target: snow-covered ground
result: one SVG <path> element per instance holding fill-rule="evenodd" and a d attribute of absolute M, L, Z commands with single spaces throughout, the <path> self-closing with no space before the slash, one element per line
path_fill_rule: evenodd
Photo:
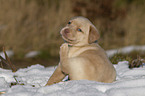
<path fill-rule="evenodd" d="M 122 61 L 124 62 L 120 62 L 114 66 L 117 72 L 117 78 L 115 82 L 111 83 L 103 83 L 94 81 L 82 80 L 71 81 L 61 82 L 60 83 L 49 86 L 44 86 L 47 82 L 47 81 L 55 69 L 55 67 L 49 67 L 45 68 L 45 67 L 38 64 L 37 65 L 33 65 L 27 68 L 21 69 L 14 73 L 10 70 L 0 69 L 0 91 L 6 91 L 6 93 L 1 95 L 4 96 L 145 96 L 145 66 L 143 67 L 142 67 L 131 69 L 128 68 L 128 62 L 126 61 Z M 17 85 L 10 87 L 9 87 L 11 82 L 16 82 L 16 79 L 20 84 L 24 83 L 24 85 Z"/>
<path fill-rule="evenodd" d="M 126 61 L 122 61 L 124 62 L 120 62 L 114 66 L 117 72 L 117 77 L 115 82 L 111 83 L 103 83 L 94 81 L 82 80 L 74 81 L 60 82 L 60 83 L 49 86 L 44 86 L 47 82 L 47 81 L 52 74 L 55 69 L 55 67 L 49 67 L 45 68 L 45 67 L 38 64 L 34 65 L 31 66 L 27 68 L 21 69 L 14 73 L 10 70 L 8 70 L 0 68 L 0 92 L 5 92 L 7 93 L 1 95 L 4 96 L 145 96 L 145 66 L 143 67 L 131 69 L 128 68 L 128 62 Z M 121 53 L 125 54 L 135 50 L 136 51 L 145 51 L 145 46 L 128 46 L 126 47 L 117 49 L 107 50 L 106 52 L 109 57 L 111 57 L 116 54 Z M 24 57 L 29 58 L 37 56 L 41 52 L 33 51 L 28 53 L 28 54 Z M 10 57 L 14 55 L 14 51 L 6 51 L 8 56 Z M 10 86 L 12 82 L 15 83 L 16 79 L 19 84 L 19 85 Z M 3 52 L 0 52 L 0 55 L 5 58 Z"/>

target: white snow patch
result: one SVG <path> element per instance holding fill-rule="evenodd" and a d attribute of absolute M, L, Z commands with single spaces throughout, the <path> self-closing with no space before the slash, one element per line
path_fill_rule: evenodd
<path fill-rule="evenodd" d="M 25 55 L 25 58 L 32 58 L 37 56 L 41 53 L 38 51 L 32 51 L 28 53 Z"/>
<path fill-rule="evenodd" d="M 0 93 L 1 91 L 5 91 L 7 92 L 1 96 L 145 96 L 145 70 L 144 66 L 142 67 L 131 69 L 128 68 L 128 61 L 124 61 L 122 62 L 117 63 L 119 64 L 114 65 L 117 73 L 117 78 L 115 82 L 111 83 L 103 83 L 94 81 L 84 80 L 74 80 L 65 82 L 61 82 L 53 85 L 48 86 L 44 86 L 47 82 L 47 81 L 54 71 L 55 69 L 55 67 L 49 67 L 45 68 L 44 66 L 37 64 L 38 65 L 33 65 L 27 68 L 21 69 L 14 73 L 11 72 L 13 71 L 2 69 L 0 69 Z M 21 83 L 23 83 L 26 85 L 17 85 L 10 87 L 9 88 L 10 82 L 15 82 L 14 77 Z M 36 86 L 31 86 L 34 85 Z"/>
<path fill-rule="evenodd" d="M 114 55 L 119 53 L 126 54 L 127 54 L 133 51 L 145 51 L 145 45 L 141 46 L 129 46 L 117 49 L 115 49 L 107 50 L 106 52 L 108 56 L 109 57 L 115 56 Z"/>

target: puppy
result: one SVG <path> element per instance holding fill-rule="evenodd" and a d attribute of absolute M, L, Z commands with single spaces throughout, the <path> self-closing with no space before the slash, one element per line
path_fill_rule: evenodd
<path fill-rule="evenodd" d="M 48 81 L 46 85 L 49 85 L 60 82 L 67 74 L 69 76 L 70 80 L 91 80 L 101 82 L 110 83 L 114 81 L 116 77 L 116 72 L 112 64 L 107 57 L 107 56 L 104 50 L 96 43 L 95 43 L 99 38 L 100 36 L 97 29 L 95 27 L 87 18 L 81 17 L 74 17 L 76 18 L 72 18 L 68 23 L 60 32 L 62 36 L 62 37 L 66 43 L 62 44 L 62 45 L 60 48 L 60 62 L 58 66 Z"/>

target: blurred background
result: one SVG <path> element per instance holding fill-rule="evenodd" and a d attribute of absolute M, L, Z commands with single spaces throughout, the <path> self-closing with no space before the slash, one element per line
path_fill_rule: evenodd
<path fill-rule="evenodd" d="M 59 32 L 66 24 L 71 17 L 76 16 L 82 16 L 86 17 L 91 20 L 92 23 L 96 26 L 102 36 L 98 42 L 106 50 L 111 49 L 118 48 L 131 45 L 144 45 L 145 43 L 145 0 L 0 0 L 0 52 L 4 46 L 7 50 L 11 50 L 14 52 L 14 56 L 11 59 L 13 63 L 18 67 L 25 67 L 31 64 L 39 63 L 45 66 L 49 66 L 57 64 L 59 60 L 59 48 L 63 41 L 61 37 Z M 31 58 L 25 58 L 25 54 L 32 51 L 38 51 L 42 53 L 35 57 Z"/>

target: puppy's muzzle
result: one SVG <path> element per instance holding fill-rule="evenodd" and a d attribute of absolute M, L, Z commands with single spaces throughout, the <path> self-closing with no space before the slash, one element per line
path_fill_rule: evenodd
<path fill-rule="evenodd" d="M 70 33 L 69 29 L 65 29 L 64 32 L 64 33 L 66 36 Z"/>

